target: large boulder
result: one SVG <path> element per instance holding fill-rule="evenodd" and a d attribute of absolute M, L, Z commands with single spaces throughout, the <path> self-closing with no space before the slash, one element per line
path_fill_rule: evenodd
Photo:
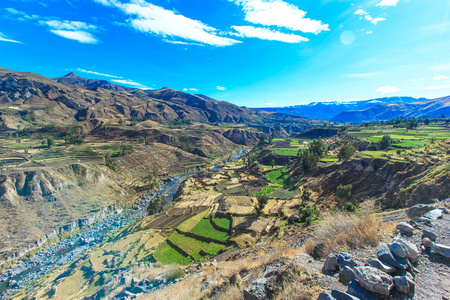
<path fill-rule="evenodd" d="M 338 259 L 336 255 L 332 253 L 330 253 L 327 257 L 324 263 L 324 265 L 322 269 L 323 273 L 331 273 L 336 272 L 339 268 L 339 263 Z"/>
<path fill-rule="evenodd" d="M 354 296 L 345 292 L 340 291 L 335 289 L 333 289 L 331 295 L 337 300 L 361 300 Z"/>
<path fill-rule="evenodd" d="M 388 246 L 391 252 L 401 258 L 406 258 L 408 254 L 408 250 L 405 246 L 400 243 L 395 242 L 393 243 L 388 244 Z"/>
<path fill-rule="evenodd" d="M 351 268 L 362 265 L 361 262 L 354 260 L 352 256 L 348 253 L 342 252 L 337 255 L 338 260 L 339 264 L 339 267 L 342 268 L 345 266 L 347 266 Z"/>
<path fill-rule="evenodd" d="M 323 291 L 325 292 L 321 292 L 318 297 L 317 300 L 335 300 L 335 299 L 330 293 Z"/>
<path fill-rule="evenodd" d="M 353 269 L 347 266 L 344 266 L 339 272 L 339 281 L 346 284 L 355 279 L 355 275 Z"/>
<path fill-rule="evenodd" d="M 418 255 L 419 255 L 419 251 L 416 245 L 407 241 L 406 240 L 402 238 L 399 238 L 395 240 L 395 242 L 404 246 L 407 250 L 406 257 L 413 263 L 417 263 L 419 258 Z"/>
<path fill-rule="evenodd" d="M 405 294 L 413 294 L 415 289 L 415 283 L 413 278 L 411 274 L 407 272 L 406 276 L 396 276 L 394 277 L 395 287 L 398 292 Z"/>
<path fill-rule="evenodd" d="M 364 288 L 355 280 L 354 280 L 349 284 L 348 288 L 347 293 L 352 295 L 356 297 L 361 300 L 378 300 L 379 298 L 374 294 L 370 292 Z"/>
<path fill-rule="evenodd" d="M 360 285 L 371 292 L 378 293 L 383 295 L 388 296 L 392 287 L 394 282 L 392 276 L 389 275 L 375 268 L 369 267 L 355 267 L 354 270 L 356 279 Z"/>
<path fill-rule="evenodd" d="M 415 228 L 410 225 L 404 222 L 401 222 L 396 225 L 396 230 L 400 231 L 402 235 L 403 234 L 411 234 Z"/>
<path fill-rule="evenodd" d="M 421 217 L 428 212 L 436 208 L 434 207 L 436 206 L 424 204 L 417 204 L 407 209 L 406 212 L 407 216 L 411 219 L 413 219 L 417 217 Z"/>
<path fill-rule="evenodd" d="M 405 271 L 408 267 L 408 262 L 405 260 L 393 255 L 389 250 L 390 249 L 383 249 L 379 251 L 378 250 L 377 256 L 378 260 L 388 265 L 398 268 L 405 269 Z"/>
<path fill-rule="evenodd" d="M 424 217 L 429 219 L 432 220 L 436 220 L 442 218 L 443 218 L 443 211 L 440 209 L 434 209 L 425 214 Z"/>
<path fill-rule="evenodd" d="M 450 258 L 450 246 L 443 245 L 439 244 L 433 244 L 432 249 L 435 253 L 439 254 L 447 258 Z"/>

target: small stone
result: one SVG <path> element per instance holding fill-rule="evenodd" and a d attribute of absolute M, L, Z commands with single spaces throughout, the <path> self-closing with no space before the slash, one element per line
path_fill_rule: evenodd
<path fill-rule="evenodd" d="M 318 300 L 335 300 L 335 299 L 330 293 L 323 291 L 325 292 L 320 293 L 317 299 Z"/>
<path fill-rule="evenodd" d="M 430 248 L 432 244 L 432 241 L 428 238 L 426 237 L 422 239 L 422 243 L 425 247 Z"/>
<path fill-rule="evenodd" d="M 347 267 L 349 266 L 345 266 L 340 270 L 339 275 L 339 281 L 345 283 L 347 283 L 351 281 L 355 278 L 355 275 L 352 269 L 353 268 Z"/>
<path fill-rule="evenodd" d="M 411 274 L 407 273 L 406 276 L 395 276 L 394 279 L 395 286 L 397 290 L 401 293 L 406 294 L 413 294 L 415 289 L 415 283 L 413 278 Z"/>
<path fill-rule="evenodd" d="M 396 272 L 397 270 L 396 268 L 384 263 L 377 259 L 369 259 L 367 262 L 370 266 L 378 269 L 386 273 L 390 274 Z"/>
<path fill-rule="evenodd" d="M 406 214 L 407 214 L 409 218 L 413 219 L 416 217 L 421 217 L 428 212 L 436 208 L 435 207 L 435 206 L 424 204 L 418 204 L 411 207 L 406 210 Z"/>
<path fill-rule="evenodd" d="M 403 222 L 396 224 L 396 229 L 402 233 L 412 233 L 414 229 L 412 226 L 404 222 Z"/>
<path fill-rule="evenodd" d="M 339 264 L 338 259 L 336 255 L 332 253 L 330 253 L 327 257 L 324 263 L 324 265 L 322 269 L 323 273 L 327 273 L 334 272 L 339 268 Z"/>
<path fill-rule="evenodd" d="M 440 209 L 434 209 L 425 214 L 424 217 L 428 218 L 432 220 L 434 220 L 441 219 L 443 216 L 443 211 Z"/>
<path fill-rule="evenodd" d="M 423 229 L 422 239 L 423 238 L 428 238 L 432 241 L 436 241 L 437 237 L 437 236 L 438 235 L 433 232 L 429 230 Z"/>
<path fill-rule="evenodd" d="M 234 273 L 229 279 L 229 281 L 231 285 L 235 285 L 239 287 L 242 285 L 242 279 L 239 273 Z"/>
<path fill-rule="evenodd" d="M 389 275 L 375 268 L 369 267 L 356 267 L 354 270 L 356 279 L 360 285 L 371 292 L 378 293 L 383 295 L 388 296 L 393 285 L 393 278 Z"/>
<path fill-rule="evenodd" d="M 352 268 L 358 265 L 361 265 L 361 263 L 357 261 L 355 261 L 351 255 L 347 253 L 343 252 L 337 255 L 339 266 L 341 268 L 343 268 L 345 266 Z"/>
<path fill-rule="evenodd" d="M 361 300 L 345 292 L 340 291 L 335 289 L 333 289 L 331 295 L 337 300 Z"/>
<path fill-rule="evenodd" d="M 211 263 L 211 265 L 216 267 L 218 264 L 217 260 L 215 258 Z"/>
<path fill-rule="evenodd" d="M 432 250 L 436 253 L 441 255 L 447 258 L 450 258 L 450 246 L 448 246 L 440 244 L 434 244 L 434 246 Z"/>
<path fill-rule="evenodd" d="M 388 246 L 392 253 L 393 253 L 399 257 L 402 258 L 406 258 L 408 253 L 408 249 L 403 245 L 399 243 L 393 242 L 395 243 L 388 244 Z"/>

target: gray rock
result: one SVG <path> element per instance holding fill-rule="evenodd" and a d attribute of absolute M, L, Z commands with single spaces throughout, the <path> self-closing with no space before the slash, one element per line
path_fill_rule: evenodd
<path fill-rule="evenodd" d="M 396 229 L 402 233 L 412 233 L 414 229 L 412 226 L 404 222 L 401 222 L 396 225 Z"/>
<path fill-rule="evenodd" d="M 411 274 L 407 273 L 406 276 L 395 276 L 394 279 L 395 287 L 400 293 L 407 294 L 413 294 L 415 289 L 415 283 L 413 278 Z"/>
<path fill-rule="evenodd" d="M 432 220 L 436 220 L 442 218 L 443 218 L 443 211 L 440 209 L 435 209 L 430 211 L 423 216 L 426 218 L 428 218 Z"/>
<path fill-rule="evenodd" d="M 386 273 L 390 274 L 396 272 L 397 270 L 396 268 L 380 261 L 381 260 L 375 259 L 369 259 L 367 262 L 370 266 L 378 269 Z"/>
<path fill-rule="evenodd" d="M 430 248 L 432 245 L 432 241 L 428 238 L 426 237 L 422 239 L 422 243 L 425 247 Z"/>
<path fill-rule="evenodd" d="M 404 246 L 407 250 L 406 257 L 412 261 L 414 262 L 418 261 L 419 250 L 415 244 L 409 242 L 402 238 L 399 238 L 394 241 Z"/>
<path fill-rule="evenodd" d="M 383 249 L 377 252 L 377 258 L 382 262 L 391 266 L 398 268 L 405 269 L 405 271 L 408 267 L 408 264 L 406 260 L 395 256 L 387 249 Z"/>
<path fill-rule="evenodd" d="M 435 209 L 435 206 L 431 205 L 423 204 L 419 204 L 415 205 L 406 210 L 406 213 L 410 219 L 414 219 L 416 217 L 421 217 L 425 214 L 434 209 Z"/>
<path fill-rule="evenodd" d="M 417 223 L 429 223 L 432 221 L 429 219 L 424 217 L 420 217 L 418 218 L 414 218 L 413 221 L 415 221 Z"/>
<path fill-rule="evenodd" d="M 432 250 L 436 253 L 441 255 L 447 258 L 450 258 L 450 246 L 448 246 L 440 244 L 433 244 Z"/>
<path fill-rule="evenodd" d="M 403 245 L 399 243 L 395 242 L 394 243 L 388 244 L 388 246 L 391 252 L 401 258 L 406 258 L 408 253 L 408 249 Z"/>
<path fill-rule="evenodd" d="M 317 299 L 318 300 L 335 300 L 335 299 L 330 293 L 323 291 L 325 292 L 320 293 Z"/>
<path fill-rule="evenodd" d="M 349 284 L 348 288 L 347 293 L 352 295 L 362 300 L 378 300 L 378 297 L 373 294 L 364 288 L 355 280 L 354 280 Z"/>
<path fill-rule="evenodd" d="M 361 300 L 345 292 L 340 291 L 335 289 L 333 289 L 331 295 L 337 300 Z"/>
<path fill-rule="evenodd" d="M 423 238 L 428 238 L 432 241 L 436 241 L 437 237 L 437 236 L 438 235 L 433 232 L 429 230 L 425 229 L 423 229 L 422 239 Z"/>
<path fill-rule="evenodd" d="M 323 273 L 328 273 L 337 271 L 339 267 L 339 263 L 338 259 L 336 255 L 332 253 L 330 253 L 327 257 L 324 263 L 323 270 L 322 268 Z"/>
<path fill-rule="evenodd" d="M 355 275 L 352 269 L 353 268 L 347 267 L 349 266 L 345 266 L 340 270 L 339 275 L 339 281 L 345 283 L 347 283 L 355 279 Z"/>
<path fill-rule="evenodd" d="M 361 263 L 357 261 L 354 260 L 352 256 L 348 253 L 342 252 L 337 255 L 339 266 L 340 268 L 344 268 L 342 267 L 347 266 L 351 268 L 361 265 Z"/>
<path fill-rule="evenodd" d="M 384 242 L 380 242 L 378 246 L 378 250 L 388 249 L 389 251 L 389 248 L 387 244 L 387 243 Z"/>
<path fill-rule="evenodd" d="M 289 220 L 293 222 L 294 223 L 299 222 L 301 218 L 300 214 L 297 212 L 293 214 L 289 217 Z"/>
<path fill-rule="evenodd" d="M 439 207 L 439 209 L 443 211 L 444 214 L 450 214 L 450 212 L 447 208 L 443 207 Z"/>
<path fill-rule="evenodd" d="M 388 296 L 393 285 L 393 278 L 389 275 L 375 268 L 369 267 L 356 267 L 354 270 L 356 279 L 360 285 L 371 292 L 378 293 L 383 295 Z"/>
<path fill-rule="evenodd" d="M 265 278 L 259 278 L 251 283 L 243 292 L 244 300 L 266 300 L 270 299 L 270 298 L 266 291 L 265 286 Z"/>

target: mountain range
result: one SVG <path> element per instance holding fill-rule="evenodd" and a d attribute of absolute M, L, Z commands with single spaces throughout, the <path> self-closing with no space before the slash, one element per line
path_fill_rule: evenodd
<path fill-rule="evenodd" d="M 443 113 L 450 114 L 449 105 L 449 97 L 434 99 L 403 97 L 390 97 L 386 98 L 380 98 L 367 100 L 353 101 L 334 101 L 314 102 L 307 104 L 283 107 L 256 108 L 263 111 L 282 113 L 300 116 L 310 119 L 316 119 L 352 123 L 358 123 L 391 119 L 401 117 L 408 117 L 439 116 Z"/>

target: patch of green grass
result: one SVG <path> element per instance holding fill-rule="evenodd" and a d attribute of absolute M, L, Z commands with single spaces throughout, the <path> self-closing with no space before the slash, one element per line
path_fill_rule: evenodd
<path fill-rule="evenodd" d="M 188 253 L 196 260 L 201 260 L 203 257 L 199 252 L 209 244 L 207 243 L 178 233 L 179 232 L 175 232 L 168 238 Z"/>
<path fill-rule="evenodd" d="M 225 242 L 229 239 L 229 234 L 226 232 L 219 231 L 214 228 L 209 219 L 203 219 L 190 231 L 193 233 L 202 236 Z"/>
<path fill-rule="evenodd" d="M 208 207 L 208 209 L 201 213 L 196 215 L 193 217 L 184 222 L 178 226 L 178 229 L 182 231 L 187 232 L 191 231 L 198 223 L 199 221 L 203 219 L 205 215 L 209 212 L 210 209 Z"/>
<path fill-rule="evenodd" d="M 416 148 L 423 147 L 426 145 L 430 144 L 430 142 L 426 141 L 409 140 L 402 142 L 393 144 L 394 147 L 405 148 Z"/>
<path fill-rule="evenodd" d="M 220 227 L 225 229 L 229 229 L 231 225 L 231 223 L 230 219 L 226 218 L 218 218 L 214 217 L 213 219 L 214 223 Z"/>
<path fill-rule="evenodd" d="M 298 152 L 299 149 L 297 148 L 272 148 L 269 150 L 273 150 L 276 155 L 289 156 L 296 156 Z"/>
<path fill-rule="evenodd" d="M 160 246 L 153 254 L 156 260 L 164 264 L 179 264 L 182 260 L 186 258 L 186 256 L 185 256 L 177 250 L 172 247 L 165 241 Z"/>
<path fill-rule="evenodd" d="M 277 189 L 271 186 L 267 186 L 265 187 L 259 192 L 255 194 L 257 196 L 262 195 L 269 194 L 276 190 Z"/>
<path fill-rule="evenodd" d="M 211 254 L 215 254 L 221 250 L 225 248 L 228 248 L 223 245 L 222 245 L 215 243 L 211 243 L 209 244 L 204 249 L 204 251 Z"/>
<path fill-rule="evenodd" d="M 322 157 L 320 161 L 323 162 L 335 162 L 339 160 L 338 158 L 334 157 L 324 157 L 323 159 Z"/>

